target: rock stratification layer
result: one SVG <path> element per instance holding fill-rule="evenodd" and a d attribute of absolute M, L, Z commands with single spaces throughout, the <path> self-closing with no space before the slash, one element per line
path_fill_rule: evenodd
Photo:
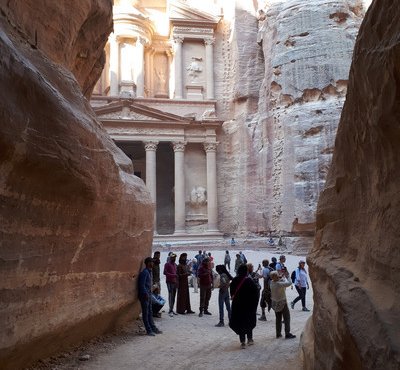
<path fill-rule="evenodd" d="M 78 66 L 75 49 L 66 44 L 68 40 L 81 40 L 82 27 L 75 27 L 74 19 L 89 28 L 84 37 L 101 33 L 112 18 L 110 1 L 78 1 L 68 4 L 68 17 L 57 23 L 45 42 L 46 33 L 41 33 L 38 44 L 32 44 L 29 21 L 44 17 L 39 14 L 48 9 L 46 20 L 66 10 L 62 2 L 40 1 L 42 6 L 24 7 L 28 2 L 8 2 L 10 6 L 2 9 L 0 17 L 0 122 L 0 369 L 16 369 L 67 345 L 110 329 L 127 314 L 135 316 L 135 281 L 131 277 L 138 274 L 142 256 L 150 252 L 152 235 L 153 205 L 142 181 L 133 175 L 132 163 L 115 145 L 98 122 L 90 106 L 82 94 L 81 88 L 90 93 L 87 82 L 104 44 L 99 38 L 92 39 L 87 56 L 90 66 Z M 107 23 L 94 24 L 90 21 L 97 8 L 108 9 Z M 73 74 L 64 67 L 69 68 L 76 74 L 81 86 L 77 82 Z M 64 46 L 65 55 L 56 57 Z M 69 35 L 57 38 L 54 33 Z"/>
<path fill-rule="evenodd" d="M 277 0 L 269 2 L 257 25 L 256 13 L 246 1 L 236 1 L 234 17 L 225 19 L 233 19 L 230 33 L 225 29 L 229 26 L 226 20 L 221 29 L 229 43 L 218 46 L 226 62 L 224 73 L 217 77 L 216 84 L 217 90 L 223 97 L 219 106 L 221 114 L 226 114 L 222 132 L 222 144 L 219 155 L 222 173 L 227 177 L 219 191 L 221 229 L 227 232 L 249 233 L 273 230 L 287 232 L 293 230 L 293 224 L 314 226 L 317 200 L 323 188 L 332 154 L 334 139 L 347 88 L 348 74 L 356 35 L 364 13 L 362 1 L 354 0 L 292 0 L 284 1 Z"/>
<path fill-rule="evenodd" d="M 314 313 L 307 326 L 303 341 L 304 365 L 308 369 L 400 369 L 400 255 L 399 251 L 400 183 L 400 80 L 400 9 L 397 1 L 383 0 L 374 2 L 368 12 L 361 27 L 354 53 L 349 82 L 349 89 L 338 130 L 332 162 L 325 188 L 318 203 L 317 222 L 317 234 L 314 247 L 308 259 L 314 292 Z"/>

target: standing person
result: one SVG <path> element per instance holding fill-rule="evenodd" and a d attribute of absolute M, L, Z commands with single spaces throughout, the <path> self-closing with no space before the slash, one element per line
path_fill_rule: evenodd
<path fill-rule="evenodd" d="M 305 269 L 305 263 L 304 259 L 299 261 L 299 266 L 295 271 L 295 287 L 298 293 L 298 297 L 295 298 L 291 303 L 291 307 L 293 310 L 295 305 L 300 299 L 302 303 L 302 311 L 308 312 L 310 311 L 306 306 L 305 299 L 306 301 L 306 290 L 309 289 L 308 276 L 308 275 Z"/>
<path fill-rule="evenodd" d="M 153 284 L 157 285 L 159 294 L 161 293 L 160 274 L 160 253 L 159 251 L 155 251 L 153 257 Z"/>
<path fill-rule="evenodd" d="M 273 271 L 269 266 L 269 262 L 267 259 L 262 261 L 263 270 L 262 271 L 263 282 L 264 282 L 262 294 L 260 302 L 260 305 L 262 313 L 259 319 L 261 321 L 267 321 L 265 313 L 265 309 L 268 308 L 268 312 L 270 312 L 271 307 L 272 303 L 271 300 L 270 279 L 270 272 Z"/>
<path fill-rule="evenodd" d="M 269 265 L 269 266 L 272 270 L 276 270 L 277 261 L 276 257 L 272 257 L 271 260 L 272 261 Z"/>
<path fill-rule="evenodd" d="M 202 250 L 199 250 L 197 255 L 195 257 L 199 265 L 200 265 L 203 259 Z"/>
<path fill-rule="evenodd" d="M 225 304 L 228 314 L 229 321 L 231 317 L 231 308 L 230 303 L 229 288 L 230 282 L 233 278 L 229 273 L 224 265 L 217 265 L 216 268 L 217 273 L 220 275 L 220 280 L 218 300 L 219 308 L 219 323 L 214 326 L 219 327 L 224 327 L 224 304 Z"/>
<path fill-rule="evenodd" d="M 214 267 L 214 256 L 213 258 L 211 252 L 208 252 L 208 258 L 210 262 L 210 268 L 213 269 Z"/>
<path fill-rule="evenodd" d="M 166 275 L 166 282 L 169 294 L 168 296 L 169 306 L 169 316 L 178 315 L 173 310 L 175 302 L 177 287 L 178 282 L 177 277 L 177 266 L 175 262 L 176 260 L 176 254 L 172 253 L 169 256 L 168 262 L 164 266 L 164 275 Z"/>
<path fill-rule="evenodd" d="M 195 313 L 191 310 L 190 301 L 189 289 L 188 280 L 188 276 L 191 274 L 187 265 L 187 253 L 182 253 L 179 258 L 179 263 L 177 267 L 178 284 L 177 293 L 177 307 L 176 309 L 178 314 L 182 314 L 189 313 L 187 314 Z"/>
<path fill-rule="evenodd" d="M 279 274 L 280 275 L 285 275 L 287 272 L 286 266 L 285 265 L 286 259 L 285 255 L 281 255 L 279 258 L 279 262 L 276 265 L 276 270 Z"/>
<path fill-rule="evenodd" d="M 224 259 L 224 263 L 225 269 L 227 266 L 230 272 L 230 266 L 231 258 L 228 250 L 226 250 L 226 253 Z"/>
<path fill-rule="evenodd" d="M 237 276 L 238 269 L 243 263 L 242 259 L 241 258 L 240 254 L 236 254 L 235 267 L 234 272 L 235 270 L 235 272 Z"/>
<path fill-rule="evenodd" d="M 274 309 L 276 318 L 276 338 L 282 337 L 281 331 L 282 329 L 282 317 L 283 317 L 285 328 L 285 339 L 291 339 L 297 337 L 290 333 L 290 313 L 287 305 L 286 294 L 286 288 L 292 284 L 285 275 L 280 276 L 277 271 L 272 271 L 270 274 L 271 280 L 270 284 L 271 290 L 272 308 Z"/>
<path fill-rule="evenodd" d="M 211 297 L 211 293 L 213 288 L 213 277 L 212 272 L 210 268 L 210 261 L 206 257 L 202 262 L 202 263 L 198 270 L 198 274 L 200 289 L 200 308 L 199 317 L 203 317 L 203 313 L 207 315 L 212 315 L 208 310 L 209 302 Z"/>
<path fill-rule="evenodd" d="M 256 325 L 256 314 L 259 295 L 259 291 L 252 279 L 248 277 L 247 265 L 241 264 L 238 269 L 238 274 L 232 281 L 230 287 L 230 291 L 232 299 L 232 303 L 231 318 L 229 324 L 230 327 L 239 337 L 242 349 L 246 348 L 245 340 L 247 335 L 248 345 L 254 344 L 252 332 Z"/>
<path fill-rule="evenodd" d="M 199 264 L 196 258 L 195 257 L 192 261 L 191 269 L 192 275 L 192 279 L 193 283 L 194 293 L 198 293 L 198 278 L 197 271 L 198 273 Z"/>
<path fill-rule="evenodd" d="M 152 294 L 152 278 L 153 260 L 151 257 L 147 257 L 144 261 L 145 265 L 145 269 L 139 274 L 138 283 L 139 298 L 141 305 L 143 322 L 148 336 L 155 336 L 155 334 L 160 334 L 163 332 L 155 326 L 153 319 L 152 306 L 151 296 Z"/>
<path fill-rule="evenodd" d="M 261 286 L 259 282 L 259 279 L 263 277 L 259 273 L 259 272 L 261 269 L 261 265 L 259 265 L 257 270 L 255 271 L 254 272 L 254 267 L 252 263 L 247 263 L 248 276 L 251 278 L 259 290 L 261 290 Z"/>
<path fill-rule="evenodd" d="M 241 259 L 243 263 L 243 264 L 247 264 L 247 259 L 243 253 L 242 252 L 241 250 L 239 253 Z"/>

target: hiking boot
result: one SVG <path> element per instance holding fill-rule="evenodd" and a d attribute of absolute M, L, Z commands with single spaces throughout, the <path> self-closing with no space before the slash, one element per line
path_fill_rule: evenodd
<path fill-rule="evenodd" d="M 241 345 L 241 349 L 245 349 L 246 347 L 246 346 L 245 342 L 242 342 Z"/>
<path fill-rule="evenodd" d="M 205 310 L 204 313 L 206 315 L 213 315 L 207 310 Z"/>
<path fill-rule="evenodd" d="M 307 307 L 303 307 L 302 310 L 302 311 L 306 312 L 310 312 L 310 311 Z"/>
<path fill-rule="evenodd" d="M 220 321 L 219 323 L 214 326 L 216 327 L 224 327 L 224 322 Z"/>
<path fill-rule="evenodd" d="M 285 339 L 291 339 L 296 338 L 296 335 L 294 335 L 290 333 L 285 335 Z"/>
<path fill-rule="evenodd" d="M 265 315 L 261 315 L 259 318 L 259 321 L 267 321 L 266 316 Z"/>
<path fill-rule="evenodd" d="M 290 304 L 291 308 L 294 309 L 295 303 L 292 301 Z"/>

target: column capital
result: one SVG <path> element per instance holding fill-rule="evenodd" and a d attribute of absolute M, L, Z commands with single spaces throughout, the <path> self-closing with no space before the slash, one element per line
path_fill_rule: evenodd
<path fill-rule="evenodd" d="M 207 152 L 216 152 L 217 144 L 218 143 L 204 143 L 203 146 L 204 146 L 204 150 Z"/>
<path fill-rule="evenodd" d="M 213 37 L 208 37 L 204 38 L 204 41 L 205 45 L 213 45 L 215 42 L 215 38 Z"/>
<path fill-rule="evenodd" d="M 182 44 L 184 40 L 184 36 L 180 35 L 174 35 L 173 38 L 174 43 L 177 43 Z"/>
<path fill-rule="evenodd" d="M 157 149 L 157 147 L 159 142 L 157 141 L 147 141 L 149 142 L 144 142 L 145 151 L 156 151 Z"/>
<path fill-rule="evenodd" d="M 174 142 L 172 143 L 174 152 L 184 152 L 186 143 L 184 142 Z"/>

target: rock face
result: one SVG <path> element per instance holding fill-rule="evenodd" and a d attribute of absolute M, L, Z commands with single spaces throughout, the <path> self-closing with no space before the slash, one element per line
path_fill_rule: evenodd
<path fill-rule="evenodd" d="M 400 170 L 398 165 L 400 158 L 400 11 L 397 1 L 383 0 L 372 4 L 361 27 L 353 58 L 348 92 L 337 135 L 332 163 L 325 188 L 318 203 L 317 222 L 317 234 L 313 250 L 308 259 L 314 292 L 314 313 L 308 324 L 303 343 L 304 362 L 307 369 L 400 369 L 400 256 L 399 252 L 400 182 Z"/>
<path fill-rule="evenodd" d="M 0 328 L 0 369 L 17 369 L 62 347 L 110 329 L 127 316 L 137 315 L 135 278 L 141 267 L 141 257 L 151 252 L 153 205 L 142 181 L 134 176 L 131 162 L 115 145 L 98 122 L 73 75 L 66 67 L 74 73 L 84 91 L 90 94 L 91 74 L 104 46 L 102 40 L 110 29 L 111 5 L 109 1 L 70 1 L 66 9 L 62 2 L 39 1 L 30 7 L 28 1 L 10 1 L 7 6 L 2 2 L 0 20 L 0 105 Z M 92 22 L 100 12 L 106 21 L 94 26 Z M 83 59 L 77 54 L 87 46 L 88 56 Z M 36 44 L 31 38 L 34 34 L 38 35 Z"/>
<path fill-rule="evenodd" d="M 230 50 L 225 45 L 217 46 L 227 61 L 232 60 L 230 69 L 223 73 L 224 79 L 216 82 L 224 99 L 219 107 L 226 120 L 223 127 L 220 157 L 221 168 L 227 179 L 220 190 L 222 230 L 240 233 L 274 230 L 288 232 L 292 231 L 293 222 L 303 225 L 308 224 L 313 229 L 317 200 L 324 184 L 332 153 L 335 134 L 346 92 L 349 68 L 356 35 L 364 13 L 362 1 L 291 0 L 287 1 L 271 1 L 257 23 L 256 8 L 250 9 L 248 3 L 236 1 L 234 26 L 230 25 L 231 33 L 223 30 L 231 42 Z"/>

